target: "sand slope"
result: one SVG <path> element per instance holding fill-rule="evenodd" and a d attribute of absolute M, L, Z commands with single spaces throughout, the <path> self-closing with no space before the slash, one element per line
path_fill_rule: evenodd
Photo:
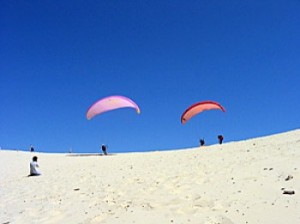
<path fill-rule="evenodd" d="M 0 224 L 7 223 L 140 223 L 182 223 L 229 224 L 233 223 L 266 224 L 296 224 L 300 223 L 300 129 L 272 136 L 243 141 L 228 143 L 200 148 L 160 152 L 119 154 L 112 156 L 73 156 L 62 154 L 34 153 L 0 150 Z M 43 176 L 35 177 L 27 177 L 29 170 L 29 163 L 33 155 L 37 155 Z M 292 190 L 296 193 L 292 195 L 283 194 L 283 190 Z M 286 179 L 290 174 L 290 180 Z"/>

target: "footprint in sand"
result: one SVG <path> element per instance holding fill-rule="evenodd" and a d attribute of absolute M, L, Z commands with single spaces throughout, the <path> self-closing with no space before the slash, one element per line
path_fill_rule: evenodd
<path fill-rule="evenodd" d="M 214 211 L 218 210 L 222 210 L 223 208 L 223 207 L 220 203 L 216 203 L 212 200 L 208 199 L 202 199 L 200 198 L 192 202 L 192 208 L 199 210 L 199 209 L 201 210 L 206 209 Z"/>
<path fill-rule="evenodd" d="M 218 216 L 216 217 L 209 217 L 209 221 L 208 219 L 204 224 L 217 224 L 215 223 L 222 224 L 234 224 L 234 222 L 233 222 L 228 218 L 224 216 Z"/>

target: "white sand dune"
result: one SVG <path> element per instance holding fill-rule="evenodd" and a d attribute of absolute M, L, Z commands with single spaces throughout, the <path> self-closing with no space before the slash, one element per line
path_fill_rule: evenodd
<path fill-rule="evenodd" d="M 110 224 L 119 223 L 169 223 L 240 224 L 244 223 L 253 224 L 300 224 L 300 129 L 289 132 L 250 140 L 182 150 L 157 152 L 119 154 L 112 156 L 72 156 L 64 154 L 31 153 L 4 150 L 0 150 L 0 223 L 106 223 Z M 29 170 L 29 163 L 33 155 L 37 155 L 42 174 L 38 177 L 27 177 Z M 292 191 L 296 194 L 283 194 L 284 190 Z"/>

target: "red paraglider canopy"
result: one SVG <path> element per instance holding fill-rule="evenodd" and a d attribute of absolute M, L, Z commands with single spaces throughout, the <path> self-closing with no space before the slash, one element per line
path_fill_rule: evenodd
<path fill-rule="evenodd" d="M 188 108 L 185 111 L 182 115 L 181 118 L 181 123 L 184 124 L 194 116 L 199 113 L 204 112 L 202 111 L 208 110 L 217 109 L 222 111 L 225 112 L 225 108 L 223 106 L 216 102 L 212 101 L 202 101 L 204 102 L 199 102 L 192 105 Z"/>

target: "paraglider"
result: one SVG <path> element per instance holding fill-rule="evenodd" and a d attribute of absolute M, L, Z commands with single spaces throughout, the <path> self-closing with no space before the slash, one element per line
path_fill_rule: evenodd
<path fill-rule="evenodd" d="M 211 110 L 216 109 L 225 112 L 225 108 L 223 106 L 216 102 L 212 101 L 202 101 L 204 102 L 199 102 L 192 105 L 184 111 L 184 112 L 181 117 L 181 123 L 184 124 L 188 121 L 194 116 L 202 112 L 207 110 Z"/>
<path fill-rule="evenodd" d="M 111 96 L 100 99 L 93 104 L 91 105 L 86 114 L 87 119 L 89 120 L 96 116 L 105 112 L 121 108 L 129 107 L 130 108 L 134 108 L 139 115 L 140 111 L 140 110 L 138 106 L 135 102 L 128 98 L 124 96 Z"/>

